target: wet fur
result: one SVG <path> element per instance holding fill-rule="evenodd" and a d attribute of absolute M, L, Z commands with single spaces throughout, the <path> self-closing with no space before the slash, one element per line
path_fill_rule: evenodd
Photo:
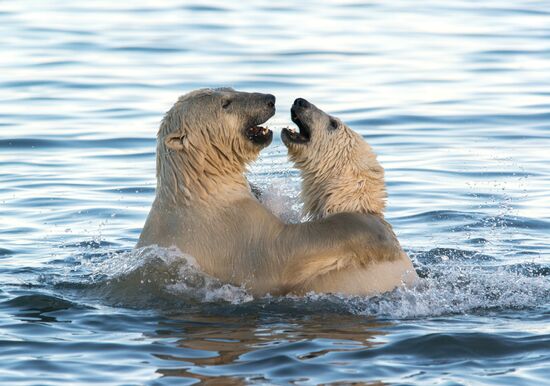
<path fill-rule="evenodd" d="M 164 247 L 177 246 L 181 251 L 193 255 L 203 270 L 225 282 L 244 286 L 254 295 L 295 293 L 302 294 L 312 290 L 362 294 L 371 294 L 388 288 L 377 286 L 374 291 L 366 282 L 345 283 L 342 277 L 340 286 L 326 275 L 342 266 L 366 266 L 374 262 L 373 257 L 391 260 L 395 253 L 393 241 L 383 229 L 383 225 L 376 217 L 344 213 L 299 224 L 285 224 L 262 205 L 253 194 L 244 174 L 247 164 L 256 158 L 262 147 L 251 143 L 240 131 L 249 120 L 265 114 L 257 105 L 258 94 L 239 93 L 230 89 L 218 90 L 199 90 L 181 97 L 165 116 L 159 130 L 157 144 L 157 185 L 156 196 L 137 245 L 139 247 L 155 244 Z M 223 98 L 233 98 L 240 100 L 232 114 L 226 114 L 219 107 Z M 369 252 L 377 250 L 376 256 Z"/>
<path fill-rule="evenodd" d="M 327 114 L 309 102 L 305 107 L 293 107 L 293 113 L 308 126 L 310 133 L 310 141 L 305 143 L 297 143 L 283 139 L 288 149 L 290 159 L 300 171 L 302 179 L 301 197 L 304 203 L 304 217 L 311 219 L 329 219 L 339 213 L 355 213 L 363 217 L 369 224 L 366 230 L 372 234 L 361 235 L 364 240 L 371 238 L 370 242 L 365 243 L 364 248 L 351 256 L 343 255 L 336 258 L 319 258 L 309 263 L 310 271 L 325 272 L 311 284 L 314 289 L 321 288 L 326 289 L 335 288 L 350 292 L 342 285 L 361 281 L 365 287 L 374 290 L 382 288 L 390 289 L 400 285 L 404 282 L 411 283 L 416 279 L 416 274 L 410 260 L 401 247 L 390 224 L 385 220 L 383 214 L 387 197 L 384 178 L 384 171 L 368 143 L 359 135 L 338 119 Z"/>

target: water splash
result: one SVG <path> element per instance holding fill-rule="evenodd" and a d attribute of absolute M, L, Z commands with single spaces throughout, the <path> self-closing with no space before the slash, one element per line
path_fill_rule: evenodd
<path fill-rule="evenodd" d="M 81 262 L 89 273 L 76 281 L 66 281 L 56 284 L 58 288 L 83 289 L 89 293 L 100 297 L 109 303 L 128 307 L 157 308 L 172 310 L 208 303 L 222 306 L 229 303 L 237 306 L 297 310 L 303 310 L 307 313 L 337 309 L 350 314 L 401 319 L 443 315 L 476 313 L 497 310 L 535 308 L 550 301 L 550 282 L 547 269 L 531 262 L 528 267 L 489 265 L 494 261 L 481 258 L 438 260 L 432 257 L 433 253 L 427 252 L 418 254 L 417 267 L 423 277 L 414 288 L 401 287 L 391 292 L 368 298 L 364 297 L 311 293 L 303 297 L 295 296 L 253 298 L 244 288 L 226 284 L 202 272 L 193 257 L 182 253 L 176 248 L 162 248 L 154 245 Z"/>
<path fill-rule="evenodd" d="M 261 187 L 262 192 L 260 200 L 268 209 L 283 221 L 294 223 L 300 222 L 302 218 L 301 211 L 303 204 L 300 199 L 299 185 L 295 184 L 290 184 L 286 177 L 274 177 L 265 187 Z"/>
<path fill-rule="evenodd" d="M 550 278 L 542 274 L 538 276 L 526 276 L 518 272 L 511 271 L 503 267 L 489 267 L 455 264 L 442 264 L 429 268 L 427 277 L 423 278 L 415 288 L 398 288 L 392 292 L 369 299 L 351 298 L 347 300 L 351 312 L 357 314 L 382 317 L 403 318 L 413 318 L 454 314 L 464 314 L 495 310 L 536 308 L 550 301 Z"/>
<path fill-rule="evenodd" d="M 164 248 L 153 245 L 128 251 L 117 253 L 82 261 L 82 267 L 87 273 L 76 278 L 71 278 L 55 285 L 59 288 L 77 288 L 84 289 L 105 299 L 110 303 L 132 307 L 152 307 L 183 306 L 200 302 L 227 302 L 235 304 L 251 301 L 252 297 L 244 288 L 223 283 L 217 279 L 201 271 L 193 257 L 183 253 L 176 247 Z"/>

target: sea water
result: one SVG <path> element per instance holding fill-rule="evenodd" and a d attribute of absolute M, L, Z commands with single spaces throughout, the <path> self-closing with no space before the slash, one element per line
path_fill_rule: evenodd
<path fill-rule="evenodd" d="M 119 384 L 318 384 L 322 383 L 548 385 L 550 360 L 550 4 L 545 1 L 332 1 L 277 2 L 113 1 L 51 1 L 4 1 L 0 7 L 0 385 Z M 322 295 L 253 298 L 247 291 L 203 274 L 193 259 L 174 248 L 134 248 L 155 193 L 155 138 L 160 119 L 180 95 L 195 88 L 221 86 L 276 94 L 278 111 L 269 123 L 276 137 L 250 169 L 247 177 L 264 191 L 264 204 L 286 221 L 300 221 L 299 176 L 287 159 L 278 131 L 291 123 L 288 109 L 296 97 L 304 97 L 345 121 L 371 144 L 385 168 L 389 196 L 387 217 L 423 280 L 419 286 L 369 298 Z"/>

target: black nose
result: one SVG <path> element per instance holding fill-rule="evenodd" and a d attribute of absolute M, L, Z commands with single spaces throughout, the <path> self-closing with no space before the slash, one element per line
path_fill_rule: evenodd
<path fill-rule="evenodd" d="M 298 98 L 294 101 L 294 105 L 298 107 L 306 108 L 310 106 L 310 103 L 306 100 L 302 98 Z"/>
<path fill-rule="evenodd" d="M 274 95 L 270 94 L 267 94 L 266 96 L 267 104 L 270 108 L 274 108 L 275 107 L 275 103 L 276 99 Z"/>

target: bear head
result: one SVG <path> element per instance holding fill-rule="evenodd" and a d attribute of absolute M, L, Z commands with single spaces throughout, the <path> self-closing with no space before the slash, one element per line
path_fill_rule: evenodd
<path fill-rule="evenodd" d="M 382 215 L 385 206 L 386 194 L 384 179 L 384 171 L 368 143 L 339 119 L 326 113 L 303 98 L 297 98 L 291 108 L 291 118 L 299 130 L 283 129 L 281 135 L 282 140 L 288 150 L 289 158 L 301 172 L 302 180 L 302 198 L 304 202 L 304 213 L 311 218 L 322 218 L 332 213 L 345 212 L 358 212 Z"/>

